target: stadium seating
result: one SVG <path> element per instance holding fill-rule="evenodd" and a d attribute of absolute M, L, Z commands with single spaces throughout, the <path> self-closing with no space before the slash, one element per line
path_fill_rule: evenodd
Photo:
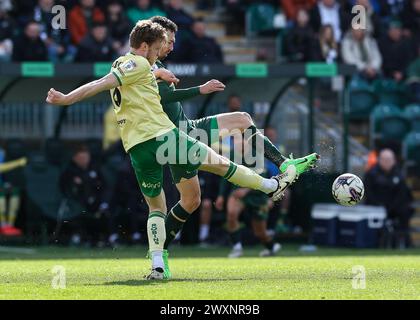
<path fill-rule="evenodd" d="M 409 104 L 411 105 L 407 105 L 404 109 L 404 116 L 411 122 L 411 126 L 413 131 L 420 132 L 420 105 L 416 104 Z"/>
<path fill-rule="evenodd" d="M 349 117 L 352 119 L 365 119 L 369 117 L 369 115 L 378 101 L 377 97 L 373 91 L 373 89 L 367 84 L 363 82 L 359 82 L 351 85 L 350 92 L 350 110 Z"/>
<path fill-rule="evenodd" d="M 398 107 L 394 105 L 390 104 L 380 104 L 375 107 L 370 117 L 371 129 L 371 139 L 396 140 L 402 140 L 405 136 L 410 130 L 410 121 L 404 117 L 402 113 Z"/>
<path fill-rule="evenodd" d="M 405 138 L 403 142 L 403 155 L 408 165 L 410 165 L 416 163 L 420 163 L 420 132 L 410 132 Z"/>
<path fill-rule="evenodd" d="M 388 79 L 383 79 L 379 80 L 375 80 L 373 84 L 373 88 L 375 93 L 378 97 L 379 103 L 384 104 L 393 104 L 401 107 L 405 104 L 407 99 L 406 94 L 406 90 L 404 86 L 399 84 L 392 80 Z"/>
<path fill-rule="evenodd" d="M 247 9 L 246 16 L 246 32 L 247 36 L 253 36 L 257 35 L 262 32 L 273 29 L 273 24 L 275 13 L 274 7 L 268 4 L 253 4 Z"/>

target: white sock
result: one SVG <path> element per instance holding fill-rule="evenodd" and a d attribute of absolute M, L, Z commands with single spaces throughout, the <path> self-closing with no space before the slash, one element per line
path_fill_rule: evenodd
<path fill-rule="evenodd" d="M 233 246 L 233 250 L 236 250 L 234 251 L 238 250 L 242 250 L 242 244 L 243 243 L 239 242 L 237 243 Z"/>
<path fill-rule="evenodd" d="M 268 179 L 264 178 L 262 182 L 262 188 L 261 188 L 263 192 L 268 194 L 269 193 L 276 191 L 278 187 L 278 183 L 277 180 L 270 178 L 272 179 Z"/>
<path fill-rule="evenodd" d="M 162 253 L 163 255 L 163 251 L 154 251 L 150 254 L 152 254 L 152 267 L 153 269 L 157 268 L 161 268 L 164 269 L 164 265 L 163 258 Z"/>
<path fill-rule="evenodd" d="M 204 241 L 207 237 L 208 239 L 209 231 L 209 225 L 207 224 L 202 224 L 201 226 L 200 224 L 199 239 L 200 241 Z"/>

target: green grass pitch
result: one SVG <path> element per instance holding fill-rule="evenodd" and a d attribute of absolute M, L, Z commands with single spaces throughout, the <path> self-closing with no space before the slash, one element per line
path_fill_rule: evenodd
<path fill-rule="evenodd" d="M 12 252 L 7 248 L 0 248 L 0 299 L 175 299 L 420 299 L 420 249 L 412 249 L 403 251 L 389 250 L 320 249 L 315 252 L 307 253 L 299 252 L 298 247 L 291 245 L 285 247 L 277 257 L 261 258 L 257 256 L 260 248 L 247 248 L 245 256 L 236 260 L 226 258 L 229 248 L 173 247 L 170 260 L 173 279 L 169 281 L 157 281 L 149 282 L 142 279 L 149 269 L 149 261 L 145 259 L 146 247 L 136 247 L 113 249 L 81 249 L 54 247 L 35 248 L 33 253 Z M 52 270 L 57 265 L 65 268 L 66 289 L 52 289 L 53 276 L 57 276 Z M 351 269 L 357 265 L 363 266 L 366 272 L 365 281 L 366 289 L 353 289 L 353 283 L 360 285 L 360 281 L 354 280 L 355 274 Z"/>

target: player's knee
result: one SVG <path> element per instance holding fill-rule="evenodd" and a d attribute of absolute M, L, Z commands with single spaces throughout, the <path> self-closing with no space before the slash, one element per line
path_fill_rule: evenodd
<path fill-rule="evenodd" d="M 184 196 L 181 196 L 181 204 L 182 206 L 187 212 L 192 213 L 199 208 L 199 207 L 201 203 L 201 196 L 198 194 L 194 195 Z"/>

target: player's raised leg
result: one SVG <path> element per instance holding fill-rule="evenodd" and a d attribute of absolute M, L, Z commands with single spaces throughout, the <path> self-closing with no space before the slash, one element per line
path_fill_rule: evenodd
<path fill-rule="evenodd" d="M 242 187 L 260 191 L 267 194 L 275 201 L 281 199 L 283 191 L 297 179 L 296 168 L 292 165 L 288 166 L 287 170 L 283 173 L 268 179 L 259 175 L 254 171 L 242 165 L 236 164 L 225 157 L 216 153 L 214 150 L 202 144 L 207 150 L 206 158 L 202 165 L 198 168 L 201 170 L 213 173 L 222 177 L 235 185 Z"/>
<path fill-rule="evenodd" d="M 315 167 L 316 163 L 320 158 L 319 154 L 313 153 L 304 157 L 295 159 L 291 156 L 288 158 L 282 155 L 276 146 L 272 143 L 268 137 L 262 134 L 260 130 L 258 130 L 249 114 L 245 112 L 232 112 L 228 113 L 220 114 L 216 116 L 218 129 L 221 136 L 235 130 L 241 130 L 247 139 L 252 149 L 253 155 L 262 152 L 262 148 L 263 146 L 264 157 L 278 166 L 281 172 L 286 172 L 287 167 L 292 164 L 296 166 L 297 174 L 299 175 Z M 259 147 L 258 144 L 259 140 L 264 142 Z"/>

